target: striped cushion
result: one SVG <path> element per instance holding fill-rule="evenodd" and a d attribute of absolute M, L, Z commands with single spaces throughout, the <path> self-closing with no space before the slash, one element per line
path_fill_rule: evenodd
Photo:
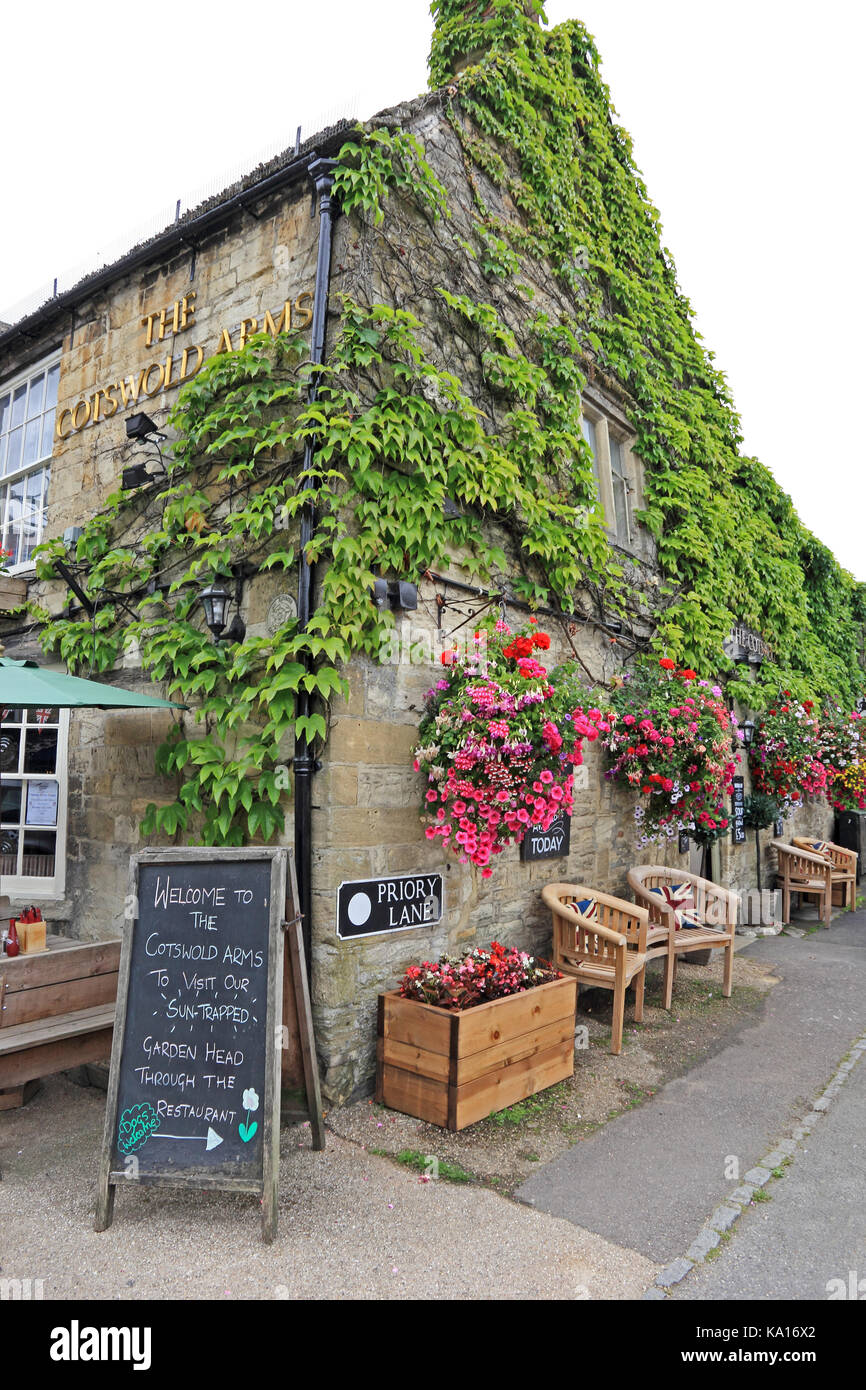
<path fill-rule="evenodd" d="M 592 920 L 596 918 L 598 914 L 598 903 L 593 897 L 575 901 L 568 904 L 574 911 L 588 920 Z"/>

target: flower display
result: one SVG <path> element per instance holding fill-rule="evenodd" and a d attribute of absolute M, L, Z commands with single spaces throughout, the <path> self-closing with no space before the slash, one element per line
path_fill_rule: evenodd
<path fill-rule="evenodd" d="M 721 700 L 721 688 L 699 678 L 691 668 L 680 668 L 667 656 L 653 666 L 645 666 L 625 675 L 610 694 L 611 716 L 601 740 L 611 762 L 605 777 L 628 784 L 647 799 L 635 809 L 639 846 L 672 838 L 681 830 L 689 831 L 698 841 L 707 842 L 727 832 L 729 821 L 726 805 L 739 756 L 735 746 L 741 737 L 736 719 Z"/>
<path fill-rule="evenodd" d="M 866 810 L 866 740 L 862 715 L 856 711 L 846 713 L 837 706 L 824 712 L 819 735 L 819 755 L 828 775 L 827 798 L 834 809 L 841 811 Z"/>
<path fill-rule="evenodd" d="M 450 1010 L 463 1010 L 562 978 L 560 972 L 524 952 L 512 947 L 505 947 L 495 941 L 487 949 L 477 948 L 461 956 L 442 955 L 436 963 L 424 962 L 407 970 L 400 984 L 400 996 Z"/>
<path fill-rule="evenodd" d="M 571 814 L 574 765 L 581 764 L 583 739 L 595 739 L 606 727 L 600 711 L 575 707 L 562 689 L 552 686 L 545 668 L 532 653 L 550 650 L 550 637 L 533 625 L 515 636 L 502 620 L 476 633 L 464 655 L 452 648 L 444 671 L 427 696 L 427 711 L 421 723 L 413 765 L 428 777 L 421 810 L 428 840 L 438 839 L 462 861 L 481 866 L 483 877 L 491 876 L 490 860 L 510 843 L 521 841 L 530 827 L 546 831 L 560 812 Z"/>
<path fill-rule="evenodd" d="M 777 702 L 762 716 L 749 752 L 749 760 L 753 789 L 775 799 L 783 816 L 787 817 L 802 804 L 806 796 L 819 796 L 827 792 L 831 777 L 821 756 L 822 750 L 821 729 L 811 700 L 800 702 L 784 691 Z"/>

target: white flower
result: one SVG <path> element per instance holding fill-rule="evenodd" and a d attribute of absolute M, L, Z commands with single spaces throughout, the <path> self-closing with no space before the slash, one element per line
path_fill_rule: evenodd
<path fill-rule="evenodd" d="M 258 1109 L 259 1103 L 259 1098 L 256 1092 L 252 1087 L 243 1092 L 243 1108 L 248 1111 L 254 1111 Z"/>

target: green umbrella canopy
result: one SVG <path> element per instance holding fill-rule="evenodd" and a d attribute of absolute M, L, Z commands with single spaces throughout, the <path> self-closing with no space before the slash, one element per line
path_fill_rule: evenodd
<path fill-rule="evenodd" d="M 130 708 L 187 708 L 184 705 L 140 693 L 123 690 L 104 684 L 45 669 L 32 661 L 22 661 L 0 657 L 0 706 L 5 708 L 24 707 L 46 707 L 111 709 Z"/>

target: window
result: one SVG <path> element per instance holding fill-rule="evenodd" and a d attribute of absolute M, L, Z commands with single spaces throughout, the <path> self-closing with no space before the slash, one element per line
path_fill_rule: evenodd
<path fill-rule="evenodd" d="M 57 395 L 60 364 L 57 356 L 0 388 L 0 524 L 2 528 L 2 545 L 10 568 L 28 563 L 44 529 L 51 457 L 53 446 Z"/>
<path fill-rule="evenodd" d="M 628 450 L 625 435 L 612 426 L 604 415 L 584 406 L 581 423 L 584 436 L 592 451 L 594 472 L 600 501 L 606 518 L 608 531 L 612 539 L 622 546 L 630 546 L 634 537 L 629 499 L 632 490 L 629 479 Z"/>
<path fill-rule="evenodd" d="M 54 708 L 3 708 L 0 729 L 0 893 L 17 897 L 32 895 L 34 899 L 62 898 L 65 885 L 66 775 L 68 712 Z"/>
<path fill-rule="evenodd" d="M 612 487 L 614 504 L 615 527 L 617 538 L 626 545 L 631 541 L 631 531 L 629 511 L 629 494 L 630 490 L 625 465 L 623 442 L 609 432 L 609 445 Z"/>

